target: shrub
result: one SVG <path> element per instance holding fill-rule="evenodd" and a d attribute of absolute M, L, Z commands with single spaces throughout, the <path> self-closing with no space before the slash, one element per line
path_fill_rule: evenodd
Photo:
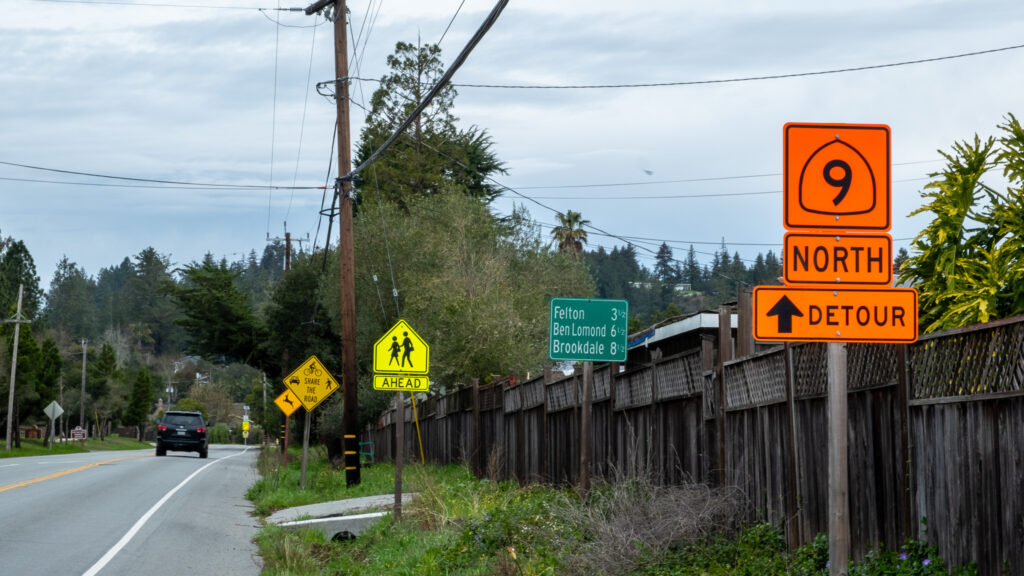
<path fill-rule="evenodd" d="M 209 430 L 209 443 L 224 444 L 230 443 L 230 436 L 227 424 L 223 423 L 219 423 Z"/>

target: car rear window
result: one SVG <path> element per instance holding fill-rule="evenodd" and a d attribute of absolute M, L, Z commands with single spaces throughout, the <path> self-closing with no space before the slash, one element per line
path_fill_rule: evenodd
<path fill-rule="evenodd" d="M 195 415 L 173 414 L 166 414 L 164 420 L 164 424 L 170 426 L 201 426 L 201 418 Z"/>

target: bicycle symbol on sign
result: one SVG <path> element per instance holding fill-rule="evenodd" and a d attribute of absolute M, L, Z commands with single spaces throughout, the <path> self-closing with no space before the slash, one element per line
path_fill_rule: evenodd
<path fill-rule="evenodd" d="M 318 368 L 316 362 L 312 362 L 302 373 L 307 376 L 314 376 L 318 377 L 322 376 L 322 369 Z"/>

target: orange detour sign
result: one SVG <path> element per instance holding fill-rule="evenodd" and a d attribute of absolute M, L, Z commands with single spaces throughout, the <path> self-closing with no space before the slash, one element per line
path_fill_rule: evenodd
<path fill-rule="evenodd" d="M 890 128 L 886 125 L 818 124 L 787 123 L 784 128 L 784 225 L 787 229 L 888 231 L 891 227 L 890 154 Z"/>
<path fill-rule="evenodd" d="M 842 235 L 788 232 L 784 236 L 784 281 L 787 285 L 798 284 L 858 284 L 888 286 L 892 285 L 892 240 L 888 234 L 868 235 Z"/>
<path fill-rule="evenodd" d="M 847 342 L 908 343 L 918 340 L 918 299 L 916 290 L 907 288 L 861 289 L 798 288 L 767 286 L 757 286 L 753 294 L 754 338 L 761 341 L 824 341 Z"/>

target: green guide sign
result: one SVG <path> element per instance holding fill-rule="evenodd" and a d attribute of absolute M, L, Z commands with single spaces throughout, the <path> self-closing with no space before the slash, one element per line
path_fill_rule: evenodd
<path fill-rule="evenodd" d="M 549 357 L 553 360 L 624 362 L 627 354 L 628 310 L 628 301 L 607 299 L 552 298 L 550 304 Z"/>

